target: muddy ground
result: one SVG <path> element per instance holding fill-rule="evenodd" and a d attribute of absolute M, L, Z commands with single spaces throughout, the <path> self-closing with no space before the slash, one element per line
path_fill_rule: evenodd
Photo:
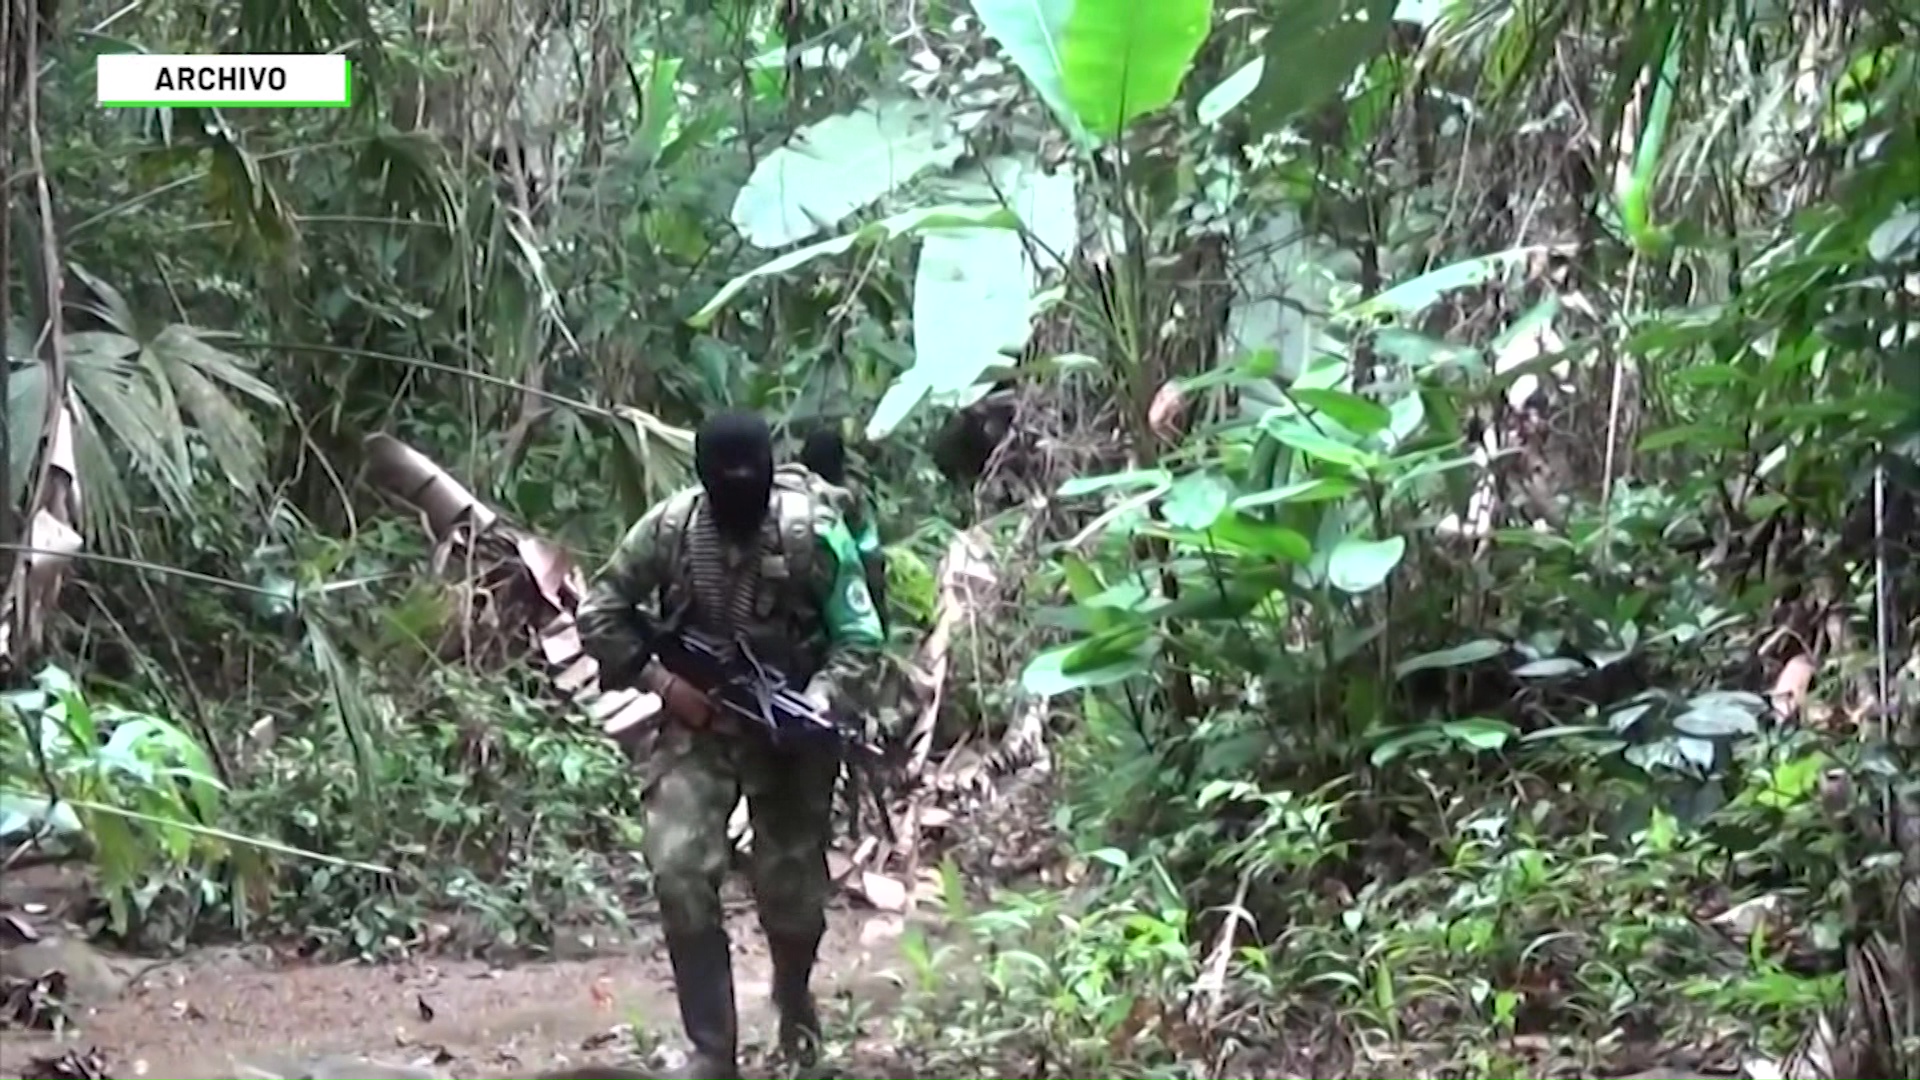
<path fill-rule="evenodd" d="M 389 965 L 319 964 L 281 960 L 265 949 L 211 949 L 165 963 L 101 952 L 40 918 L 41 941 L 7 948 L 4 966 L 10 975 L 43 966 L 68 973 L 71 1029 L 46 1036 L 10 1030 L 0 1042 L 0 1077 L 18 1077 L 31 1058 L 98 1046 L 113 1077 L 229 1078 L 257 1073 L 302 1076 L 321 1063 L 357 1058 L 433 1067 L 454 1077 L 502 1077 L 585 1063 L 672 1064 L 679 1045 L 669 969 L 656 931 L 644 926 L 614 954 L 577 959 L 499 964 L 455 958 L 426 958 Z M 898 948 L 906 917 L 844 907 L 832 912 L 816 983 L 823 1000 L 835 1070 L 851 1076 L 901 1076 L 883 1024 L 870 1021 L 898 1003 L 907 974 Z M 768 960 L 756 922 L 746 904 L 734 904 L 731 919 L 745 1061 L 758 1062 L 773 1033 Z M 21 912 L 20 881 L 0 889 Z"/>

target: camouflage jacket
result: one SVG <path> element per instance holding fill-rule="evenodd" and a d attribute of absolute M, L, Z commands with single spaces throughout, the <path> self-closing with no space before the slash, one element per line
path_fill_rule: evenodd
<path fill-rule="evenodd" d="M 745 552 L 720 541 L 705 510 L 704 493 L 697 487 L 686 489 L 655 505 L 629 530 L 593 584 L 577 616 L 583 642 L 605 671 L 632 677 L 640 644 L 635 609 L 656 617 L 686 606 L 695 627 L 723 637 L 744 633 L 759 654 L 844 716 L 870 716 L 864 686 L 872 677 L 883 635 L 847 518 L 853 496 L 796 465 L 776 470 L 772 512 L 763 526 L 757 552 Z"/>

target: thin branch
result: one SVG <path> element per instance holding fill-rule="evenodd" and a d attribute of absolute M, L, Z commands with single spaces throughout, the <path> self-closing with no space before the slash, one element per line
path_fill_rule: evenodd
<path fill-rule="evenodd" d="M 45 413 L 40 434 L 37 473 L 23 505 L 22 524 L 30 523 L 46 498 L 54 467 L 54 445 L 66 405 L 65 339 L 61 324 L 63 272 L 60 263 L 40 129 L 39 88 L 39 24 L 37 9 L 27 7 L 28 0 L 6 0 L 14 18 L 9 19 L 11 33 L 22 40 L 21 72 L 27 145 L 40 226 L 39 234 L 45 279 L 48 336 Z M 33 599 L 28 588 L 29 558 L 15 557 L 3 592 L 13 596 L 10 666 L 16 671 L 25 669 L 35 645 L 26 632 L 33 619 L 30 609 Z M 41 726 L 23 710 L 15 710 L 33 755 L 36 771 L 50 801 L 30 843 L 38 843 L 42 832 L 49 829 L 62 798 L 42 741 Z M 12 42 L 0 40 L 0 64 L 12 64 Z M 6 202 L 0 200 L 0 213 L 5 213 Z M 0 323 L 0 334 L 8 329 Z"/>
<path fill-rule="evenodd" d="M 0 183 L 0 410 L 6 410 L 11 400 L 10 381 L 12 362 L 7 341 L 12 323 L 11 296 L 12 283 L 11 182 Z M 0 179 L 10 176 L 12 170 L 14 81 L 13 46 L 16 33 L 16 0 L 0 0 Z M 11 468 L 13 434 L 8 423 L 0 422 L 0 543 L 12 543 L 16 541 L 14 509 L 10 496 L 14 486 Z M 13 559 L 0 557 L 0 582 L 11 581 Z"/>

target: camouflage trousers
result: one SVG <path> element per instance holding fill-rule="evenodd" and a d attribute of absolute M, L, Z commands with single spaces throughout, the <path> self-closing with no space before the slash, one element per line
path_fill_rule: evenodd
<path fill-rule="evenodd" d="M 759 922 L 770 938 L 817 940 L 824 930 L 830 883 L 826 854 L 832 831 L 832 801 L 840 766 L 839 754 L 829 745 L 776 746 L 753 736 L 690 728 L 670 720 L 655 731 L 651 746 L 642 758 L 645 779 L 643 855 L 652 874 L 666 933 L 693 934 L 724 927 L 720 890 L 733 856 L 727 833 L 728 819 L 741 796 L 746 796 L 753 833 L 750 876 Z"/>

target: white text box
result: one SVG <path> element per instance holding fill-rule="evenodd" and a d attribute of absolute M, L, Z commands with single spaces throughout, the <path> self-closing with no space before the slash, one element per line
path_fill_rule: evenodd
<path fill-rule="evenodd" d="M 122 54 L 97 57 L 98 103 L 107 107 L 191 106 L 216 107 L 345 107 L 351 103 L 351 66 L 346 56 L 333 54 L 175 55 Z"/>

